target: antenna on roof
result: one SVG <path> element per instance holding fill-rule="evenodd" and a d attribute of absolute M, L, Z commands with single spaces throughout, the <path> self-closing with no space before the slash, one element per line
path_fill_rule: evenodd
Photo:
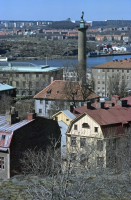
<path fill-rule="evenodd" d="M 46 54 L 46 66 L 47 64 L 47 58 L 48 58 Z"/>

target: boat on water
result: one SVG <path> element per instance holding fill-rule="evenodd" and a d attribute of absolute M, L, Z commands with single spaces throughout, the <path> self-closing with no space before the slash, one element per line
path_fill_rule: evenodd
<path fill-rule="evenodd" d="M 8 57 L 0 57 L 0 61 L 2 61 L 3 63 L 3 61 L 7 62 L 8 61 Z"/>

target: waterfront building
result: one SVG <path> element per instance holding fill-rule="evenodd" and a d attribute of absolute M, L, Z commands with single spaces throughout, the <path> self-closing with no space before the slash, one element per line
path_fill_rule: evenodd
<path fill-rule="evenodd" d="M 127 90 L 131 90 L 131 57 L 129 60 L 125 58 L 124 60 L 120 60 L 116 59 L 112 61 L 100 65 L 94 66 L 92 68 L 92 73 L 94 80 L 94 90 L 98 95 L 103 96 L 108 96 L 109 90 L 108 85 L 109 87 L 109 81 L 110 77 L 113 78 L 115 74 L 119 74 L 119 84 L 118 82 L 119 86 L 123 79 L 125 79 L 125 81 L 127 84 Z"/>
<path fill-rule="evenodd" d="M 17 95 L 20 96 L 33 96 L 44 88 L 48 85 L 54 80 L 62 80 L 63 78 L 63 68 L 53 67 L 48 66 L 50 65 L 42 65 L 36 66 L 32 64 L 32 66 L 14 66 L 10 63 L 9 62 L 8 66 L 0 66 L 0 79 L 1 81 L 10 85 L 16 88 L 17 90 Z"/>

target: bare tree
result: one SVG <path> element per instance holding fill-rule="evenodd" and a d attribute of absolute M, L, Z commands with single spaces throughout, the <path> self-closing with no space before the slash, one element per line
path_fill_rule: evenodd
<path fill-rule="evenodd" d="M 119 85 L 120 74 L 115 74 L 114 76 L 109 78 L 109 83 L 108 87 L 109 91 L 109 97 L 111 100 L 111 96 L 114 95 L 118 95 L 122 98 L 126 96 L 127 92 L 127 84 L 125 78 L 124 76 L 122 80 L 122 81 Z"/>
<path fill-rule="evenodd" d="M 131 140 L 129 140 L 131 133 L 128 129 L 125 136 L 126 137 L 121 137 L 122 140 L 116 145 L 116 149 L 114 151 L 114 146 L 112 146 L 112 142 L 109 146 L 109 150 L 111 147 L 111 152 L 114 152 L 118 159 L 124 160 L 121 167 L 120 162 L 118 166 L 112 159 L 112 167 L 110 168 L 105 166 L 102 159 L 97 160 L 97 165 L 96 162 L 96 158 L 100 155 L 101 143 L 96 146 L 97 138 L 90 138 L 81 150 L 78 146 L 74 147 L 70 146 L 68 150 L 67 160 L 64 164 L 59 157 L 59 152 L 55 151 L 53 154 L 48 151 L 44 154 L 42 152 L 36 153 L 30 151 L 26 152 L 24 160 L 22 162 L 24 171 L 35 174 L 44 174 L 42 181 L 35 183 L 30 181 L 26 186 L 27 197 L 33 199 L 60 199 L 64 200 L 73 199 L 102 199 L 100 198 L 109 199 L 130 199 L 130 185 L 131 159 L 130 154 L 131 150 L 130 148 L 131 144 Z M 113 130 L 113 134 L 110 140 L 115 140 L 112 138 L 115 134 Z M 40 168 L 42 173 L 38 173 Z M 109 137 L 105 142 L 109 141 Z M 92 142 L 88 141 L 92 139 Z M 80 141 L 76 141 L 77 144 Z M 128 148 L 125 150 L 125 146 Z M 119 140 L 121 138 L 116 138 Z"/>
<path fill-rule="evenodd" d="M 14 104 L 13 101 L 13 99 L 9 96 L 10 95 L 2 94 L 0 102 L 0 110 L 1 114 L 5 114 L 6 110 L 9 110 L 10 106 Z"/>

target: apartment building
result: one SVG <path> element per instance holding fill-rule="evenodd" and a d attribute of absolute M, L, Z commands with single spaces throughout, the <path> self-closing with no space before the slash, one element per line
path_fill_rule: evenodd
<path fill-rule="evenodd" d="M 34 96 L 35 102 L 35 112 L 40 116 L 50 117 L 54 114 L 60 110 L 66 109 L 70 108 L 70 104 L 74 104 L 74 103 L 78 106 L 84 105 L 83 104 L 85 100 L 90 100 L 94 102 L 95 99 L 100 97 L 99 96 L 90 90 L 85 88 L 84 92 L 84 96 L 83 93 L 82 86 L 80 82 L 78 81 L 71 81 L 55 80 L 49 85 Z M 84 100 L 83 96 L 84 97 L 85 95 L 86 99 Z"/>
<path fill-rule="evenodd" d="M 63 78 L 63 68 L 56 67 L 52 67 L 48 65 L 36 65 L 30 64 L 30 66 L 14 66 L 10 63 L 9 62 L 8 66 L 0 66 L 0 79 L 1 81 L 10 85 L 16 88 L 17 94 L 19 96 L 33 96 L 48 85 L 54 80 L 58 80 L 56 79 L 62 80 Z"/>
<path fill-rule="evenodd" d="M 120 60 L 116 59 L 110 62 L 105 63 L 100 65 L 94 66 L 92 68 L 92 73 L 94 80 L 94 90 L 98 95 L 103 96 L 108 96 L 109 92 L 109 80 L 111 76 L 113 78 L 115 74 L 119 74 L 119 84 L 121 83 L 124 78 L 127 84 L 127 90 L 130 90 L 131 88 L 131 57 L 129 60 L 125 58 L 124 60 Z"/>
<path fill-rule="evenodd" d="M 67 159 L 75 164 L 76 162 L 76 167 L 85 167 L 89 168 L 98 167 L 109 167 L 111 168 L 115 166 L 118 168 L 122 168 L 126 166 L 126 165 L 130 163 L 130 157 L 125 154 L 122 154 L 122 152 L 126 152 L 131 153 L 130 144 L 127 146 L 128 142 L 131 142 L 130 138 L 131 132 L 130 126 L 131 124 L 131 97 L 126 97 L 128 98 L 121 99 L 116 95 L 114 95 L 112 101 L 108 102 L 100 102 L 96 101 L 96 102 L 92 104 L 88 101 L 86 106 L 78 107 L 74 108 L 72 113 L 77 117 L 71 121 L 66 133 L 67 139 L 66 138 L 67 152 Z"/>

